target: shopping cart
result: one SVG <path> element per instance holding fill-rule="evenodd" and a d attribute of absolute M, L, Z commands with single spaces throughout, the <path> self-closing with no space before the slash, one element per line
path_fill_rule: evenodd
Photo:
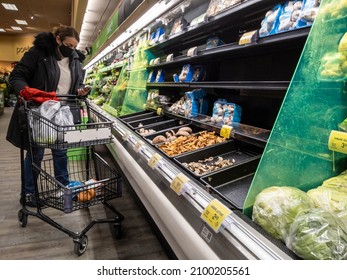
<path fill-rule="evenodd" d="M 112 122 L 105 120 L 104 116 L 92 108 L 87 100 L 69 95 L 67 96 L 59 96 L 61 105 L 68 105 L 74 116 L 74 125 L 58 125 L 50 119 L 43 117 L 40 113 L 39 108 L 22 99 L 20 100 L 24 109 L 26 125 L 21 131 L 22 141 L 27 136 L 29 145 L 27 151 L 30 155 L 32 160 L 32 172 L 34 180 L 35 195 L 24 195 L 25 178 L 24 173 L 24 148 L 21 148 L 22 192 L 22 209 L 18 211 L 19 226 L 26 227 L 29 215 L 35 216 L 73 238 L 75 255 L 81 256 L 86 250 L 88 245 L 87 233 L 96 223 L 113 223 L 116 238 L 120 238 L 122 231 L 121 224 L 125 217 L 107 201 L 122 196 L 122 177 L 113 169 L 95 151 L 95 145 L 111 143 L 112 137 Z M 44 213 L 44 208 L 53 208 L 68 213 L 95 205 L 102 203 L 116 215 L 112 218 L 95 219 L 79 232 L 71 231 Z M 55 174 L 53 153 L 46 153 L 47 149 L 54 150 L 67 150 L 66 156 L 67 160 L 69 184 L 63 185 L 60 176 Z M 35 163 L 33 157 L 33 149 L 44 148 L 45 152 L 40 166 Z M 27 205 L 35 201 L 36 211 L 29 210 Z M 87 112 L 88 122 L 83 122 L 80 116 Z"/>

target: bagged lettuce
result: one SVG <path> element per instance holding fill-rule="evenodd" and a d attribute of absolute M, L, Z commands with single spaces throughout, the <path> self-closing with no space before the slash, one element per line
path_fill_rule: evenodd
<path fill-rule="evenodd" d="M 338 188 L 340 191 L 347 192 L 347 175 L 346 171 L 345 171 L 338 175 L 339 176 L 332 177 L 326 180 L 322 183 L 322 186 L 333 187 Z"/>
<path fill-rule="evenodd" d="M 307 193 L 312 199 L 314 202 L 316 207 L 324 209 L 324 210 L 332 212 L 337 214 L 341 212 L 347 211 L 347 192 L 342 191 L 338 188 L 322 186 L 319 187 L 314 189 L 309 190 Z"/>
<path fill-rule="evenodd" d="M 300 211 L 309 209 L 315 206 L 311 198 L 303 191 L 295 187 L 284 186 L 282 187 L 273 186 L 262 190 L 256 197 L 253 207 L 252 220 L 259 225 L 274 238 L 284 241 L 289 233 L 289 229 L 296 216 Z"/>
<path fill-rule="evenodd" d="M 314 208 L 306 211 L 302 211 L 297 215 L 290 228 L 289 234 L 286 240 L 286 246 L 290 249 L 297 255 L 302 258 L 308 260 L 343 260 L 347 259 L 347 229 L 343 222 L 334 214 L 319 208 Z"/>

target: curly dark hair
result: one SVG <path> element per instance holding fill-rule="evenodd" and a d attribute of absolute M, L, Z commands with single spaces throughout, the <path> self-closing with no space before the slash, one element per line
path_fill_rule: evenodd
<path fill-rule="evenodd" d="M 58 36 L 60 37 L 62 41 L 67 37 L 73 37 L 79 42 L 80 40 L 78 32 L 72 27 L 70 26 L 60 26 L 53 32 L 54 36 L 54 37 Z"/>

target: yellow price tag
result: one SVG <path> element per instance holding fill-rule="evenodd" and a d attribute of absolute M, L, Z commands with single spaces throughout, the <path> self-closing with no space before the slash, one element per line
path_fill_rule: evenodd
<path fill-rule="evenodd" d="M 347 154 L 347 133 L 333 130 L 334 131 L 331 131 L 328 142 L 328 146 L 329 150 L 330 150 L 342 153 Z"/>
<path fill-rule="evenodd" d="M 239 45 L 242 45 L 250 43 L 254 40 L 254 37 L 257 31 L 249 31 L 251 32 L 247 32 L 243 34 L 239 41 Z"/>
<path fill-rule="evenodd" d="M 148 162 L 148 164 L 152 169 L 156 169 L 155 168 L 162 157 L 157 153 L 155 153 L 150 159 Z"/>
<path fill-rule="evenodd" d="M 143 144 L 143 142 L 141 141 L 139 141 L 135 144 L 134 149 L 136 152 L 139 152 L 140 149 Z"/>
<path fill-rule="evenodd" d="M 179 173 L 173 180 L 170 185 L 170 188 L 174 190 L 178 195 L 180 195 L 182 194 L 184 185 L 189 181 L 189 178 L 184 175 L 183 173 Z"/>
<path fill-rule="evenodd" d="M 231 213 L 231 210 L 229 209 L 219 201 L 217 199 L 213 199 L 204 210 L 201 216 L 202 219 L 216 232 L 218 232 L 222 224 L 224 219 Z"/>
<path fill-rule="evenodd" d="M 229 137 L 230 139 L 231 130 L 232 132 L 232 127 L 227 125 L 223 125 L 220 131 L 220 136 L 221 136 L 228 139 Z"/>
<path fill-rule="evenodd" d="M 161 115 L 162 113 L 162 108 L 157 108 L 157 115 Z"/>

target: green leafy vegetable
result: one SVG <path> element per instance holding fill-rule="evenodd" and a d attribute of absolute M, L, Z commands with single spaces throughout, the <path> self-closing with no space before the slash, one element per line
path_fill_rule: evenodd
<path fill-rule="evenodd" d="M 287 247 L 300 257 L 309 260 L 343 260 L 347 259 L 347 230 L 343 222 L 334 214 L 319 208 L 313 208 L 307 211 L 303 211 L 298 214 L 290 228 L 289 236 L 286 240 Z"/>
<path fill-rule="evenodd" d="M 299 212 L 314 207 L 313 201 L 311 199 L 305 192 L 297 188 L 284 186 L 280 187 L 273 186 L 265 189 L 258 194 L 255 200 L 252 217 L 253 221 L 259 225 L 274 238 L 284 241 L 288 234 L 290 226 Z"/>

